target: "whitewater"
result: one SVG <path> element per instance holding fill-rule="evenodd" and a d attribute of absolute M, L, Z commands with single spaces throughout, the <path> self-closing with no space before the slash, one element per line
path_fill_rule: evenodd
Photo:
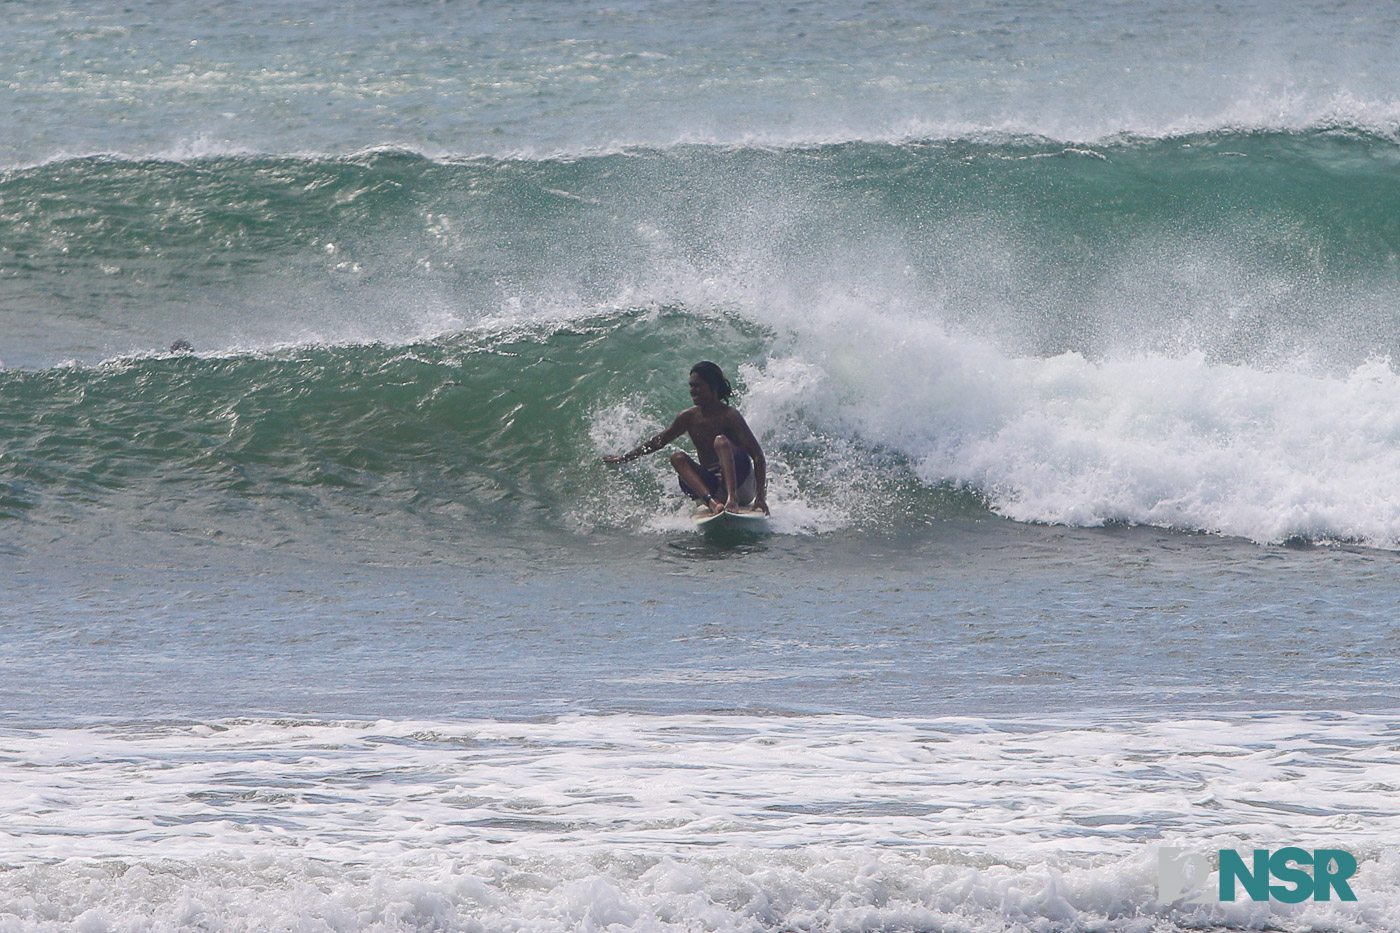
<path fill-rule="evenodd" d="M 1037 4 L 554 2 L 8 5 L 0 19 L 0 853 L 0 931 L 972 931 L 1391 930 L 1399 925 L 1396 605 L 1400 522 L 1400 133 L 1395 10 L 1385 4 Z M 701 358 L 722 365 L 769 461 L 771 535 L 719 544 L 695 534 L 663 453 L 615 469 L 600 458 L 636 446 L 687 406 L 686 371 Z M 1160 852 L 1279 849 L 1342 849 L 1356 858 L 1355 901 L 1163 901 Z"/>

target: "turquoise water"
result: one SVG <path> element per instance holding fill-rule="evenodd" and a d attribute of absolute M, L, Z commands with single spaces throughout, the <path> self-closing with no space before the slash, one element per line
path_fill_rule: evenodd
<path fill-rule="evenodd" d="M 0 6 L 0 104 L 18 129 L 0 140 L 0 763 L 0 930 L 1390 930 L 1397 925 L 1395 702 L 1400 449 L 1397 21 L 1388 5 L 1098 4 L 269 3 Z M 768 456 L 772 535 L 724 545 L 696 535 L 663 456 L 604 467 L 687 406 L 686 370 L 704 357 L 723 365 Z M 1342 847 L 1358 856 L 1357 903 L 1171 905 L 1156 900 L 1157 848 Z"/>

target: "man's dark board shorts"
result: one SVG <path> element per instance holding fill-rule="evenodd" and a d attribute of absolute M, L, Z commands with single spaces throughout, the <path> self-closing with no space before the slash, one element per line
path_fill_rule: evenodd
<path fill-rule="evenodd" d="M 742 488 L 752 474 L 752 460 L 746 451 L 736 445 L 734 452 L 736 488 L 742 501 L 747 490 Z M 708 494 L 723 502 L 727 499 L 721 466 L 717 463 L 707 468 L 702 468 L 701 475 L 708 485 Z M 683 479 L 679 483 L 682 492 L 694 499 L 703 499 L 704 495 L 693 490 Z M 752 500 L 751 493 L 747 499 Z"/>

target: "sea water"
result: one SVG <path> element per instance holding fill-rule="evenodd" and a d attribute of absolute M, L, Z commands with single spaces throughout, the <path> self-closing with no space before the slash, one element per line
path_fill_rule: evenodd
<path fill-rule="evenodd" d="M 1400 702 L 1400 562 L 1400 16 L 1389 4 L 532 2 L 172 3 L 0 4 L 0 931 L 952 931 L 1393 930 L 1400 926 Z M 686 370 L 700 358 L 720 363 L 768 457 L 772 535 L 724 544 L 696 535 L 663 455 L 605 467 L 687 406 Z M 1355 901 L 1163 903 L 1159 852 L 1290 847 L 1351 852 Z"/>

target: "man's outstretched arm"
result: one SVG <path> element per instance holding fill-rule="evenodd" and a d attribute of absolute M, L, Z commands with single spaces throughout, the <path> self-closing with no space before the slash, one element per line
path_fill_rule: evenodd
<path fill-rule="evenodd" d="M 651 438 L 624 454 L 606 456 L 602 458 L 604 463 L 613 464 L 625 463 L 661 449 L 666 446 L 686 432 L 685 413 L 681 413 L 667 429 Z"/>

